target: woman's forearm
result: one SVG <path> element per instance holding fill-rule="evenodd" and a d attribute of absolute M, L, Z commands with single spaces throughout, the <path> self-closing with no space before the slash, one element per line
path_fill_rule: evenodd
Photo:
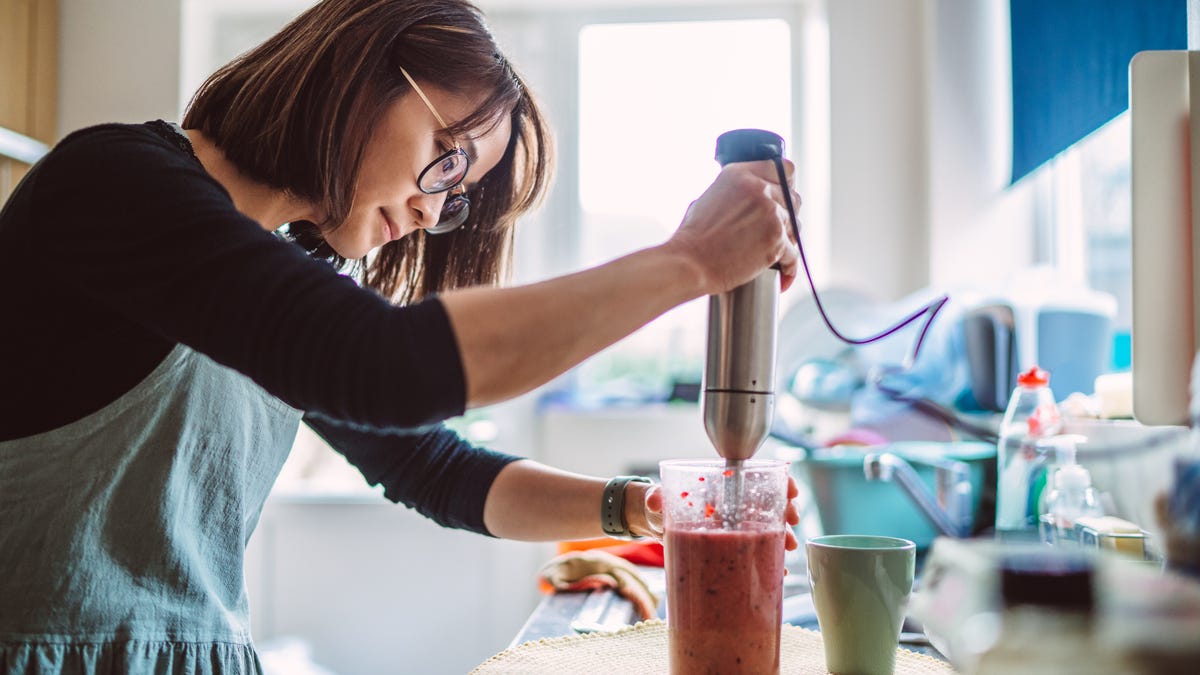
<path fill-rule="evenodd" d="M 704 289 L 699 272 L 686 256 L 675 253 L 665 245 L 636 252 L 604 265 L 531 285 L 507 288 L 478 288 L 446 293 L 442 298 L 456 336 L 466 378 L 467 406 L 476 407 L 501 401 L 536 388 L 637 329 L 674 306 L 701 295 Z"/>
<path fill-rule="evenodd" d="M 490 532 L 497 537 L 528 541 L 559 541 L 602 537 L 601 502 L 606 480 L 558 470 L 530 460 L 521 460 L 507 465 L 495 479 L 487 495 L 484 513 L 484 522 Z M 651 535 L 656 533 L 646 509 L 646 496 L 652 487 L 641 483 L 631 483 L 626 486 L 625 503 L 625 518 L 631 530 L 637 535 Z"/>

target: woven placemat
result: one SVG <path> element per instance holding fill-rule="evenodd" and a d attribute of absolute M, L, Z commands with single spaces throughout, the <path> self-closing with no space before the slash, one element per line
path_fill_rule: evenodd
<path fill-rule="evenodd" d="M 584 675 L 592 673 L 609 675 L 667 673 L 668 639 L 667 624 L 659 619 L 639 623 L 616 631 L 551 638 L 527 642 L 495 655 L 471 672 L 480 675 L 507 674 L 532 675 L 542 673 L 559 675 L 565 673 Z M 785 624 L 781 634 L 781 674 L 826 673 L 822 637 L 818 632 Z M 898 675 L 955 673 L 949 664 L 925 655 L 898 648 L 894 672 Z"/>

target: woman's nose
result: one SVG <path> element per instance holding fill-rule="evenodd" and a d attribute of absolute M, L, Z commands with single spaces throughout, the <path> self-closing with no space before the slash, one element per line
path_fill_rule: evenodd
<path fill-rule="evenodd" d="M 410 202 L 418 225 L 421 229 L 432 228 L 438 224 L 446 197 L 446 192 L 433 194 L 417 193 Z"/>

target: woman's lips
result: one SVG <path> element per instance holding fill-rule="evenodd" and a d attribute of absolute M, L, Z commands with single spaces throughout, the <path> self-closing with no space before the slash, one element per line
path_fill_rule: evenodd
<path fill-rule="evenodd" d="M 398 225 L 389 217 L 385 211 L 381 207 L 380 211 L 384 219 L 384 225 L 385 243 L 399 239 L 401 236 L 401 231 Z"/>

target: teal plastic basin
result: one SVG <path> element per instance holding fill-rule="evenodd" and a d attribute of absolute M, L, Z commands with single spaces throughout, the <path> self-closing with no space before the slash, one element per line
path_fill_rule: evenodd
<path fill-rule="evenodd" d="M 968 463 L 972 488 L 972 512 L 977 515 L 986 482 L 995 476 L 996 447 L 988 443 L 973 441 L 949 442 L 904 441 L 869 447 L 847 446 L 804 452 L 792 465 L 793 474 L 808 485 L 812 493 L 825 534 L 849 534 L 899 537 L 913 541 L 919 549 L 927 548 L 940 533 L 897 483 L 866 480 L 863 468 L 863 458 L 870 453 L 890 453 L 909 461 L 931 493 L 935 494 L 935 468 L 911 460 L 952 459 Z"/>

